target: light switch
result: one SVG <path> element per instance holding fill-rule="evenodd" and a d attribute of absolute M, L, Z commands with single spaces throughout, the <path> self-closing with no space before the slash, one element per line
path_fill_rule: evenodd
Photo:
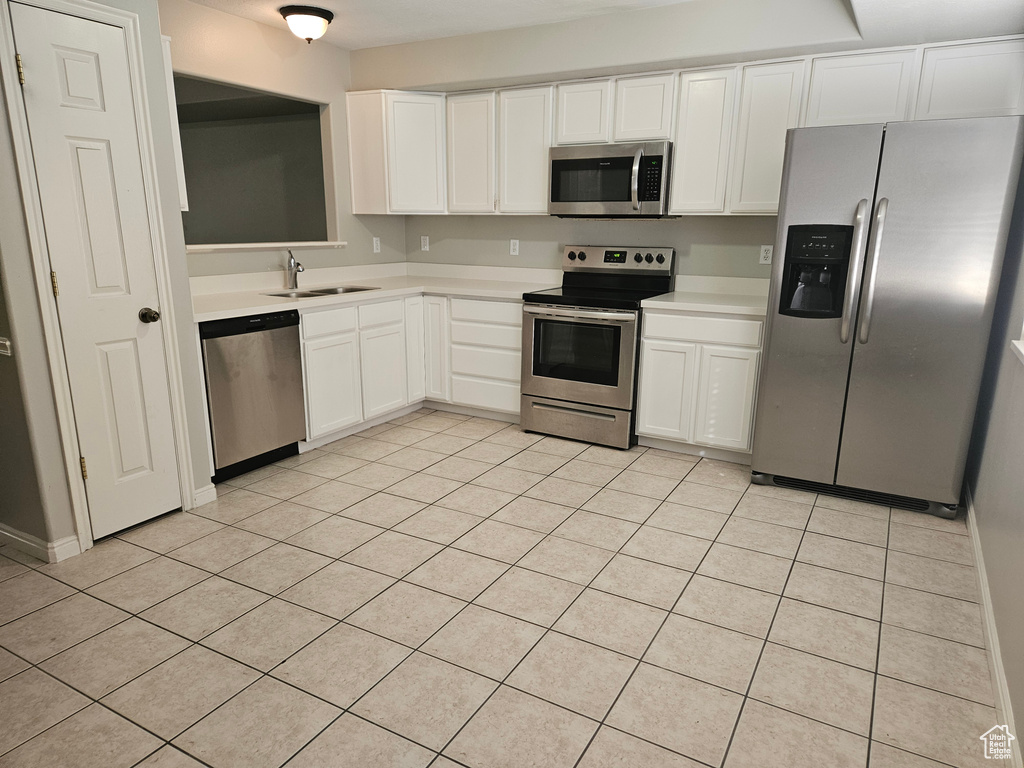
<path fill-rule="evenodd" d="M 0 337 L 0 355 L 12 356 L 12 351 L 11 342 L 9 339 Z"/>

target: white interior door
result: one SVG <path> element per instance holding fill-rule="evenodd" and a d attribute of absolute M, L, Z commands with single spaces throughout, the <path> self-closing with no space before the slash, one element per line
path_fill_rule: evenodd
<path fill-rule="evenodd" d="M 155 267 L 125 35 L 122 28 L 11 2 L 16 45 L 25 69 L 24 95 L 51 267 L 59 280 L 58 309 L 81 453 L 89 470 L 86 486 L 94 538 L 99 538 L 181 506 L 161 323 L 143 323 L 138 314 L 145 306 L 159 310 Z"/>

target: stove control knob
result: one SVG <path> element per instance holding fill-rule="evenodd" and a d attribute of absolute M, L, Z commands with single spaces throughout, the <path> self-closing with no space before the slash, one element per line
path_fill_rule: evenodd
<path fill-rule="evenodd" d="M 654 261 L 654 257 L 651 253 L 647 253 L 644 258 L 647 263 L 651 263 Z"/>
<path fill-rule="evenodd" d="M 634 256 L 634 261 L 638 263 L 640 263 L 643 261 L 643 257 L 640 253 L 636 253 Z"/>
<path fill-rule="evenodd" d="M 662 264 L 666 261 L 664 255 L 659 253 L 656 257 L 656 259 L 657 263 Z"/>
<path fill-rule="evenodd" d="M 580 261 L 585 261 L 586 259 L 586 253 L 582 251 L 578 253 L 578 257 Z"/>
<path fill-rule="evenodd" d="M 575 261 L 577 257 L 576 253 L 572 251 L 568 252 L 568 257 L 570 261 Z"/>

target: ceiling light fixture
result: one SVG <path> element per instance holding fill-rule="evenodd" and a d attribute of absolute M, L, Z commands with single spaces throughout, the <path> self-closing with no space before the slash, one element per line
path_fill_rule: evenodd
<path fill-rule="evenodd" d="M 309 43 L 313 40 L 318 39 L 324 35 L 329 24 L 334 19 L 334 14 L 330 11 L 316 7 L 300 5 L 288 5 L 279 9 L 293 34 Z"/>

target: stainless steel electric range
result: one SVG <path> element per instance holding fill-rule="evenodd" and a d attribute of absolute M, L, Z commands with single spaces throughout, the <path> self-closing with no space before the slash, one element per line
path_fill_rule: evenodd
<path fill-rule="evenodd" d="M 636 443 L 635 420 L 641 305 L 642 300 L 674 290 L 674 249 L 618 246 L 566 246 L 563 255 L 563 280 L 560 288 L 525 293 L 524 300 L 521 394 L 521 427 L 526 430 L 626 449 Z"/>

